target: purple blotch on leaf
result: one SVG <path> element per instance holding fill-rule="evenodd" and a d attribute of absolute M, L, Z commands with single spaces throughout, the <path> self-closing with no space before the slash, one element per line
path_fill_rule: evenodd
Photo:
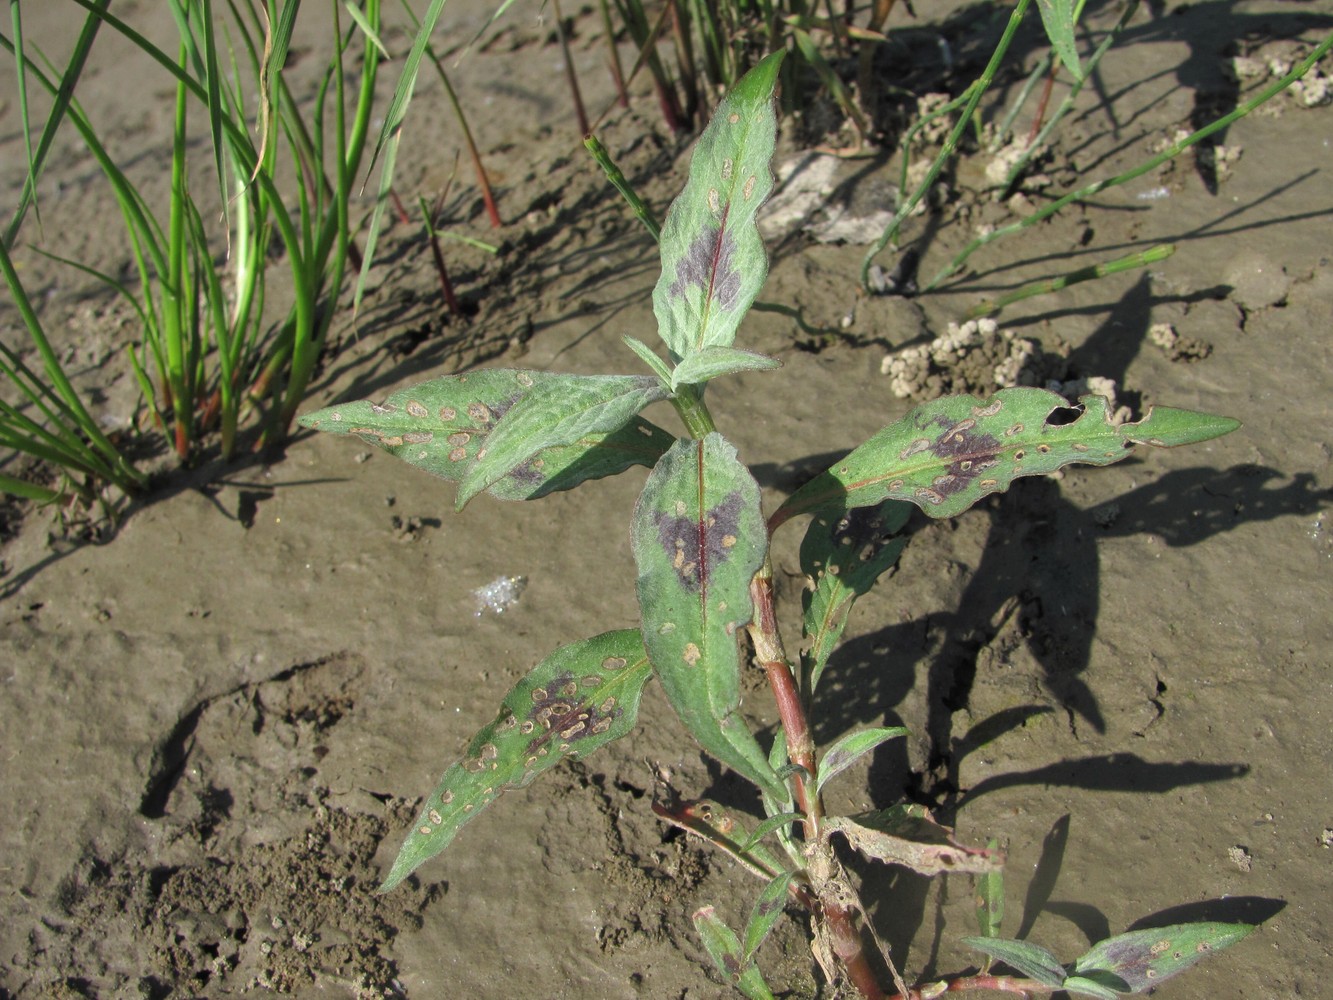
<path fill-rule="evenodd" d="M 692 286 L 697 286 L 703 290 L 706 302 L 713 301 L 725 309 L 731 309 L 739 296 L 741 285 L 741 274 L 733 265 L 734 238 L 726 229 L 705 226 L 692 240 L 686 252 L 677 265 L 675 278 L 669 290 L 669 295 L 674 298 L 683 297 Z"/>
<path fill-rule="evenodd" d="M 952 424 L 938 416 L 932 423 L 944 427 L 944 432 L 930 446 L 930 452 L 938 458 L 951 460 L 946 472 L 930 484 L 934 492 L 943 498 L 962 492 L 984 472 L 997 464 L 1000 442 L 993 435 L 975 431 L 976 420 L 971 418 Z"/>
<path fill-rule="evenodd" d="M 736 544 L 742 498 L 739 491 L 732 491 L 716 506 L 708 510 L 702 519 L 659 512 L 656 516 L 659 539 L 684 588 L 695 594 L 709 581 L 712 567 L 726 560 Z"/>

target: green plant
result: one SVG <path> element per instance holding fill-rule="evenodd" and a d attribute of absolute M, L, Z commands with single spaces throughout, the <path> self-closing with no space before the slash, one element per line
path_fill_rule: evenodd
<path fill-rule="evenodd" d="M 0 490 L 42 503 L 80 501 L 90 505 L 100 497 L 102 485 L 111 484 L 130 494 L 146 486 L 148 478 L 131 463 L 101 429 L 70 382 L 29 299 L 7 248 L 0 240 L 0 268 L 13 303 L 42 362 L 42 374 L 33 371 L 16 353 L 0 342 L 0 373 L 20 398 L 0 401 L 0 445 L 48 464 L 61 471 L 61 483 L 55 489 L 20 476 L 0 473 Z"/>
<path fill-rule="evenodd" d="M 1049 473 L 1073 462 L 1106 465 L 1126 457 L 1134 445 L 1173 446 L 1206 440 L 1235 429 L 1235 420 L 1158 406 L 1139 422 L 1113 425 L 1105 399 L 1089 394 L 1075 406 L 1044 390 L 1008 388 L 987 399 L 955 396 L 916 407 L 799 489 L 766 518 L 755 479 L 716 428 L 703 396 L 707 382 L 731 372 L 777 368 L 777 360 L 733 347 L 739 325 L 765 280 L 767 263 L 753 216 L 769 192 L 776 123 L 772 100 L 781 54 L 764 59 L 725 99 L 695 149 L 688 182 L 661 228 L 662 272 L 652 298 L 667 359 L 639 340 L 625 339 L 652 375 L 576 376 L 537 371 L 483 370 L 433 380 L 394 392 L 381 405 L 354 401 L 304 415 L 303 426 L 358 436 L 433 474 L 457 482 L 458 508 L 484 490 L 502 499 L 532 499 L 637 465 L 652 467 L 630 522 L 641 622 L 557 649 L 517 685 L 428 797 L 382 888 L 389 890 L 451 842 L 460 829 L 507 788 L 524 786 L 565 758 L 582 758 L 624 735 L 636 724 L 642 689 L 655 676 L 685 726 L 707 753 L 757 788 L 766 816 L 754 827 L 714 803 L 681 801 L 671 791 L 653 807 L 663 819 L 711 842 L 764 882 L 741 936 L 706 906 L 694 915 L 697 929 L 723 975 L 748 997 L 770 997 L 754 957 L 787 903 L 799 904 L 814 917 L 814 955 L 831 980 L 845 977 L 864 998 L 886 995 L 862 942 L 863 906 L 833 847 L 839 837 L 866 857 L 927 873 L 977 873 L 982 936 L 969 942 L 1022 976 L 966 975 L 911 988 L 891 970 L 899 995 L 920 998 L 987 988 L 1030 994 L 1063 990 L 1101 998 L 1142 991 L 1250 932 L 1244 924 L 1189 924 L 1109 938 L 1066 967 L 1039 946 L 1000 938 L 1000 851 L 962 846 L 921 807 L 904 804 L 866 816 L 827 815 L 821 792 L 843 769 L 906 730 L 887 726 L 854 732 L 818 754 L 809 721 L 823 673 L 853 605 L 895 563 L 907 540 L 903 530 L 914 505 L 933 517 L 952 517 L 1021 476 Z M 777 626 L 769 549 L 770 534 L 798 517 L 811 518 L 801 548 L 802 569 L 814 583 L 804 598 L 804 653 L 791 661 Z M 762 746 L 739 711 L 742 671 L 761 669 L 774 695 L 782 726 L 771 746 Z M 679 439 L 638 416 L 647 403 L 670 400 L 687 433 Z M 740 644 L 748 633 L 754 667 L 747 666 Z"/>
<path fill-rule="evenodd" d="M 215 19 L 212 0 L 170 0 L 179 39 L 174 58 L 97 2 L 75 0 L 88 12 L 85 28 L 64 71 L 47 75 L 24 50 L 20 35 L 0 41 L 14 57 L 21 77 L 31 77 L 53 95 L 55 103 L 36 154 L 29 155 L 29 192 L 34 190 L 48 136 L 67 117 L 101 167 L 121 210 L 137 280 L 127 284 L 72 260 L 64 261 L 105 282 L 134 306 L 144 330 L 143 344 L 130 358 L 144 397 L 181 460 L 190 459 L 203 432 L 218 429 L 224 458 L 232 454 L 244 408 L 273 394 L 264 440 L 280 439 L 299 406 L 328 332 L 349 258 L 355 260 L 350 205 L 371 116 L 379 51 L 379 1 L 347 7 L 355 25 L 344 31 L 335 5 L 331 55 L 312 108 L 303 109 L 289 89 L 283 69 L 299 4 L 229 0 L 231 20 Z M 74 95 L 80 71 L 102 25 L 120 33 L 169 73 L 176 86 L 165 226 L 136 185 L 110 156 Z M 221 234 L 204 222 L 214 212 L 197 201 L 187 157 L 191 108 L 202 108 L 211 140 L 217 199 L 225 217 Z M 286 319 L 276 325 L 263 314 L 269 247 L 275 232 L 290 263 L 293 305 Z M 359 80 L 353 97 L 345 58 L 357 34 L 363 36 Z M 262 111 L 258 139 L 252 138 L 247 107 L 256 99 Z M 7 234 L 12 239 L 30 199 L 25 198 Z"/>

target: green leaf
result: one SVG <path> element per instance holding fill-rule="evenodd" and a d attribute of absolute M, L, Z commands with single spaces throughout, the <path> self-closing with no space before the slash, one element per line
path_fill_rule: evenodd
<path fill-rule="evenodd" d="M 953 517 L 988 495 L 1005 490 L 1019 476 L 1048 474 L 1072 463 L 1107 465 L 1125 458 L 1134 444 L 1170 447 L 1207 440 L 1236 430 L 1240 423 L 1229 418 L 1164 407 L 1153 408 L 1142 422 L 1112 424 L 1108 401 L 1100 395 L 1084 395 L 1076 408 L 1055 393 L 1033 388 L 1009 388 L 985 400 L 969 395 L 946 397 L 917 406 L 793 494 L 771 518 L 773 528 L 795 514 L 869 506 L 891 499 L 911 501 L 933 518 Z M 1057 422 L 1062 417 L 1076 417 L 1068 422 Z"/>
<path fill-rule="evenodd" d="M 705 947 L 717 967 L 736 989 L 751 1000 L 775 1000 L 757 967 L 745 958 L 739 940 L 733 931 L 717 916 L 712 906 L 706 906 L 693 913 L 693 922 L 703 941 Z"/>
<path fill-rule="evenodd" d="M 897 501 L 889 501 L 872 509 L 856 509 L 840 513 L 823 512 L 813 519 L 802 542 L 800 556 L 802 571 L 815 585 L 802 593 L 806 650 L 802 653 L 803 669 L 811 690 L 816 688 L 823 671 L 843 632 L 855 601 L 869 591 L 881 575 L 895 564 L 907 542 L 906 537 L 897 535 L 905 526 L 911 511 L 911 505 Z"/>
<path fill-rule="evenodd" d="M 547 448 L 572 446 L 594 435 L 612 434 L 624 428 L 644 406 L 667 396 L 658 378 L 643 376 L 591 376 L 541 373 L 546 376 L 537 381 L 535 372 L 527 372 L 534 384 L 500 416 L 463 478 L 455 502 L 460 511 L 473 496 L 491 486 Z"/>
<path fill-rule="evenodd" d="M 1003 866 L 1004 856 L 998 851 L 965 847 L 954 840 L 949 830 L 936 824 L 923 809 L 907 807 L 890 809 L 854 817 L 833 817 L 825 821 L 826 830 L 842 833 L 850 845 L 869 858 L 888 864 L 896 864 L 928 876 L 954 872 L 983 873 Z"/>
<path fill-rule="evenodd" d="M 978 926 L 982 936 L 988 938 L 997 938 L 1001 930 L 1004 913 L 1004 890 L 1003 869 L 996 870 L 978 875 L 975 882 L 976 890 L 975 904 Z M 987 850 L 999 851 L 999 841 L 993 837 L 987 844 Z"/>
<path fill-rule="evenodd" d="M 487 369 L 460 375 L 444 376 L 394 392 L 381 404 L 362 401 L 336 405 L 301 416 L 300 425 L 330 433 L 355 435 L 432 474 L 448 480 L 461 481 L 503 415 L 533 389 L 560 377 L 548 373 L 505 369 Z M 490 485 L 489 493 L 504 500 L 534 499 L 556 491 L 570 489 L 584 481 L 614 475 L 634 465 L 652 466 L 675 440 L 667 432 L 637 416 L 618 432 L 588 434 L 569 444 L 545 448 Z"/>
<path fill-rule="evenodd" d="M 1045 31 L 1052 46 L 1071 74 L 1078 80 L 1083 80 L 1083 72 L 1078 54 L 1074 36 L 1075 28 L 1075 8 L 1076 0 L 1037 0 L 1040 13 Z"/>
<path fill-rule="evenodd" d="M 1075 975 L 1067 977 L 1062 985 L 1064 990 L 1069 993 L 1093 997 L 1097 1000 L 1118 1000 L 1120 993 L 1125 992 L 1123 982 L 1111 976 L 1108 980 L 1116 985 L 1106 985 L 1097 980 Z"/>
<path fill-rule="evenodd" d="M 758 353 L 729 347 L 713 346 L 689 355 L 672 371 L 670 383 L 673 391 L 683 384 L 699 384 L 726 374 L 751 370 L 769 370 L 781 367 L 781 361 Z"/>
<path fill-rule="evenodd" d="M 731 346 L 740 322 L 766 279 L 767 261 L 754 216 L 773 186 L 769 163 L 774 151 L 776 128 L 773 93 L 783 52 L 776 52 L 757 64 L 722 101 L 693 152 L 687 185 L 669 209 L 660 237 L 662 272 L 652 296 L 660 334 L 676 358 L 684 359 L 709 346 Z"/>
<path fill-rule="evenodd" d="M 788 894 L 788 888 L 795 875 L 794 871 L 783 871 L 766 885 L 752 907 L 745 933 L 745 943 L 744 960 L 748 962 L 752 961 L 759 948 L 783 914 Z"/>
<path fill-rule="evenodd" d="M 671 369 L 653 350 L 641 341 L 631 336 L 625 336 L 621 338 L 634 352 L 661 380 L 663 385 L 670 386 L 672 379 Z"/>
<path fill-rule="evenodd" d="M 755 847 L 768 834 L 782 831 L 804 818 L 803 814 L 798 812 L 784 812 L 770 817 L 764 821 L 752 832 L 738 843 L 739 850 L 744 853 Z"/>
<path fill-rule="evenodd" d="M 909 734 L 909 730 L 903 727 L 885 727 L 865 729 L 853 732 L 845 736 L 834 744 L 824 755 L 818 766 L 818 778 L 816 784 L 816 793 L 820 792 L 828 780 L 848 767 L 861 757 L 888 740 Z"/>
<path fill-rule="evenodd" d="M 1066 981 L 1066 971 L 1053 954 L 1041 946 L 1018 940 L 983 937 L 965 937 L 961 939 L 966 945 L 1010 966 L 1025 975 L 1047 986 L 1058 988 Z"/>
<path fill-rule="evenodd" d="M 1143 993 L 1185 970 L 1212 954 L 1229 947 L 1249 935 L 1254 929 L 1253 925 L 1237 923 L 1199 922 L 1130 932 L 1101 941 L 1075 962 L 1072 971 L 1074 975 L 1091 979 L 1103 985 L 1110 985 L 1117 980 L 1124 985 L 1112 987 L 1123 993 Z"/>
<path fill-rule="evenodd" d="M 652 673 L 637 629 L 610 632 L 557 649 L 537 666 L 508 693 L 495 720 L 474 736 L 460 761 L 449 768 L 427 800 L 380 891 L 388 892 L 422 864 L 448 846 L 460 828 L 484 809 L 505 789 L 524 786 L 565 758 L 580 759 L 626 734 L 635 725 L 642 689 Z"/>
<path fill-rule="evenodd" d="M 750 582 L 763 561 L 768 543 L 757 483 L 737 458 L 734 448 L 714 432 L 701 441 L 681 440 L 661 459 L 648 478 L 633 516 L 632 541 L 638 572 L 637 589 L 647 650 L 671 703 L 687 729 L 708 753 L 760 786 L 776 802 L 785 803 L 789 796 L 740 715 L 740 632 L 753 618 Z"/>

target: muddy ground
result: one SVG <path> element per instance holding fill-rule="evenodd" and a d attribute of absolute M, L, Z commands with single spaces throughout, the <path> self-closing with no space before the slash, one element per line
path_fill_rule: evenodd
<path fill-rule="evenodd" d="M 373 894 L 422 796 L 515 680 L 557 645 L 636 621 L 627 521 L 643 469 L 527 505 L 480 499 L 456 517 L 450 487 L 353 441 L 298 433 L 282 455 L 169 471 L 151 498 L 121 507 L 116 524 L 63 522 L 54 511 L 8 507 L 0 568 L 0 997 L 342 996 L 695 998 L 733 995 L 706 963 L 689 915 L 706 902 L 739 925 L 760 885 L 652 816 L 653 773 L 667 769 L 680 793 L 756 805 L 703 758 L 650 686 L 636 734 L 501 800 L 400 891 Z M 1024 282 L 1172 241 L 1171 260 L 1005 309 L 998 327 L 1031 343 L 1020 367 L 1064 379 L 1107 377 L 1135 412 L 1157 402 L 1235 415 L 1244 429 L 1202 446 L 1034 480 L 952 522 L 918 522 L 897 573 L 859 606 L 823 686 L 821 742 L 859 725 L 906 724 L 913 733 L 831 787 L 832 807 L 849 810 L 926 801 L 968 841 L 1008 844 L 1008 929 L 1068 957 L 1143 918 L 1264 920 L 1251 939 L 1158 992 L 1162 998 L 1321 995 L 1333 918 L 1330 531 L 1333 111 L 1286 96 L 1227 130 L 1211 158 L 1186 157 L 981 253 L 943 292 L 910 299 L 859 294 L 860 245 L 818 242 L 791 221 L 776 238 L 764 300 L 800 309 L 804 327 L 775 312 L 752 314 L 740 342 L 783 359 L 781 371 L 734 377 L 709 392 L 719 424 L 755 469 L 770 509 L 806 477 L 910 406 L 892 390 L 990 389 L 1011 341 L 924 362 L 903 381 L 882 372 L 888 353 L 928 345 L 969 309 Z M 620 335 L 650 336 L 654 247 L 579 149 L 549 20 L 518 7 L 454 71 L 497 185 L 506 227 L 494 234 L 462 169 L 448 205 L 451 228 L 502 245 L 497 257 L 448 244 L 468 319 L 447 317 L 418 225 L 391 227 L 358 325 L 345 313 L 309 404 L 382 395 L 401 384 L 483 362 L 574 372 L 637 371 Z M 1137 165 L 1177 131 L 1226 111 L 1260 84 L 1233 68 L 1306 51 L 1329 31 L 1330 5 L 1264 1 L 1142 8 L 1062 127 L 1025 204 Z M 27 250 L 19 256 L 45 322 L 108 425 L 125 427 L 135 405 L 122 347 L 138 337 L 130 313 L 94 283 Z M 959 973 L 975 960 L 957 940 L 973 930 L 968 884 L 865 867 L 853 859 L 877 933 L 912 978 Z M 171 88 L 110 32 L 99 43 L 79 95 L 152 200 L 162 198 Z M 128 258 L 107 186 L 70 131 L 61 136 L 40 188 L 44 240 L 30 218 L 26 240 L 101 268 L 123 268 Z M 895 13 L 884 77 L 921 90 L 955 89 L 978 73 L 1001 23 L 988 6 L 920 10 Z M 946 176 L 947 195 L 903 232 L 932 275 L 977 229 L 1026 210 L 983 192 L 986 156 L 974 153 Z M 660 213 L 685 176 L 687 141 L 665 134 L 643 87 L 631 112 L 611 111 L 600 133 Z M 459 141 L 436 80 L 424 76 L 404 146 L 399 191 L 433 197 L 452 171 Z M 885 208 L 900 162 L 887 151 L 836 165 L 825 201 L 853 221 Z M 789 997 L 819 993 L 801 920 L 789 919 L 760 954 L 774 987 Z M 611 103 L 593 7 L 574 15 L 576 61 L 593 114 Z M 14 205 L 24 161 L 13 77 L 0 84 L 0 182 Z M 815 102 L 783 123 L 783 159 L 814 143 L 846 144 L 830 110 Z M 69 45 L 73 4 L 24 5 L 25 28 L 57 61 Z M 478 613 L 473 591 L 503 575 L 527 578 L 522 597 L 502 614 Z M 465 40 L 483 25 L 485 5 L 454 0 L 440 37 Z M 774 541 L 782 595 L 800 606 L 795 534 Z M 125 2 L 121 12 L 163 45 L 173 36 L 166 8 Z M 745 706 L 764 734 L 776 718 L 757 678 Z M 983 112 L 996 120 L 1022 81 L 1002 77 Z M 0 302 L 5 343 L 27 350 L 12 308 Z M 885 101 L 876 114 L 892 132 L 915 111 Z M 1016 46 L 1025 68 L 1038 58 L 1035 18 Z M 1102 32 L 1119 13 L 1095 4 L 1090 23 Z"/>

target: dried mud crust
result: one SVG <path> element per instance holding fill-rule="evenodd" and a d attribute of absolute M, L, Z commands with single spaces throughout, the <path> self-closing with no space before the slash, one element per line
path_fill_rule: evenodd
<path fill-rule="evenodd" d="M 355 710 L 363 670 L 355 658 L 335 655 L 200 703 L 161 742 L 139 810 L 148 837 L 144 849 L 103 857 L 92 844 L 58 888 L 55 910 L 36 930 L 29 965 L 8 972 L 20 995 L 71 997 L 139 996 L 152 998 L 245 995 L 264 990 L 291 996 L 312 985 L 338 986 L 357 997 L 393 996 L 395 967 L 387 952 L 397 933 L 421 926 L 421 910 L 445 892 L 443 886 L 416 886 L 387 897 L 373 892 L 379 876 L 372 862 L 382 841 L 411 819 L 414 803 L 393 798 L 378 815 L 332 806 L 317 767 L 340 721 Z"/>

